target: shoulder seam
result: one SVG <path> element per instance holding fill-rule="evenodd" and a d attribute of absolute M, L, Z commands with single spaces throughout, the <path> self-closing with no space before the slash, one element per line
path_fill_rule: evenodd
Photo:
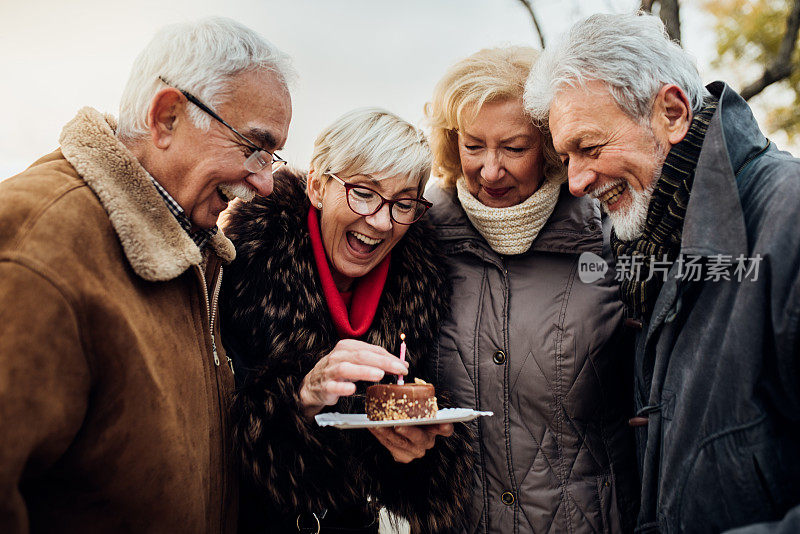
<path fill-rule="evenodd" d="M 25 238 L 42 216 L 55 204 L 70 192 L 77 189 L 84 188 L 88 188 L 88 184 L 84 183 L 73 183 L 67 184 L 56 190 L 52 198 L 47 199 L 31 213 L 20 225 L 20 230 L 18 231 L 16 239 L 9 249 L 13 250 L 18 250 L 21 246 Z"/>

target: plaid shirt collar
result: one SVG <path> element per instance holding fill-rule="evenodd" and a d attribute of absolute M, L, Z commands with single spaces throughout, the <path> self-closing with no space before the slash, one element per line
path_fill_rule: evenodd
<path fill-rule="evenodd" d="M 192 225 L 191 221 L 186 215 L 184 210 L 164 188 L 150 175 L 151 180 L 162 197 L 169 210 L 189 236 L 195 243 L 201 251 L 203 250 L 210 240 L 217 232 L 217 228 L 205 229 L 199 229 L 195 231 L 191 231 Z"/>

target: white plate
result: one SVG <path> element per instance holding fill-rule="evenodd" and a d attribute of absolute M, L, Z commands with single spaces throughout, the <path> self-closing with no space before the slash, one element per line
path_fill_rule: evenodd
<path fill-rule="evenodd" d="M 316 421 L 320 427 L 331 426 L 342 429 L 349 429 L 394 426 L 428 425 L 429 424 L 462 422 L 472 420 L 480 416 L 493 416 L 493 411 L 479 411 L 463 408 L 448 408 L 438 410 L 435 418 L 409 419 L 370 421 L 365 414 L 322 413 L 315 416 Z"/>

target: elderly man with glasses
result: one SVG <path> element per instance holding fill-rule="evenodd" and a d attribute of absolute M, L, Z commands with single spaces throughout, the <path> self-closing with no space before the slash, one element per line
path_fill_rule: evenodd
<path fill-rule="evenodd" d="M 274 152 L 284 145 L 292 112 L 287 80 L 294 76 L 286 55 L 249 29 L 233 21 L 218 18 L 163 28 L 136 60 L 122 98 L 119 121 L 86 107 L 63 129 L 58 150 L 40 159 L 23 173 L 0 183 L 0 423 L 0 532 L 235 532 L 238 478 L 230 444 L 229 401 L 234 385 L 233 369 L 218 338 L 217 303 L 223 265 L 235 257 L 234 245 L 216 228 L 218 216 L 235 196 L 245 200 L 272 192 L 272 171 L 284 161 Z"/>

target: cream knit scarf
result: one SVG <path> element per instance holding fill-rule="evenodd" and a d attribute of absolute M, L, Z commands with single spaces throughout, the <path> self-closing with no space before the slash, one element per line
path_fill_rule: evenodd
<path fill-rule="evenodd" d="M 492 208 L 484 205 L 468 191 L 465 178 L 461 175 L 456 182 L 458 198 L 469 219 L 495 252 L 505 255 L 521 254 L 527 251 L 552 213 L 559 197 L 560 183 L 545 179 L 537 191 L 522 203 L 504 208 Z"/>

